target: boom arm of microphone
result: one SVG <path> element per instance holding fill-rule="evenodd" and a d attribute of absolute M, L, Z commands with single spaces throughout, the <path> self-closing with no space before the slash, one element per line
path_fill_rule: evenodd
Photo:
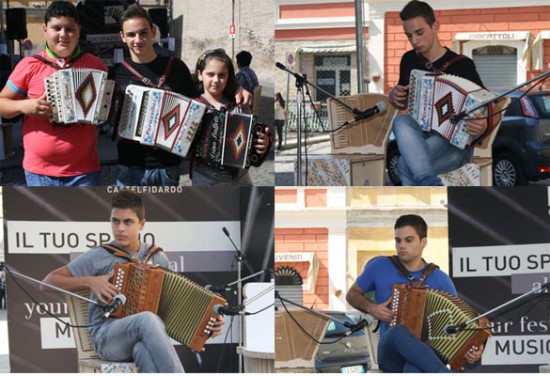
<path fill-rule="evenodd" d="M 454 334 L 464 329 L 468 325 L 482 318 L 494 313 L 515 303 L 523 299 L 528 296 L 543 290 L 550 287 L 550 281 L 543 284 L 539 287 L 535 288 L 517 297 L 494 308 L 486 312 L 458 325 L 448 325 L 444 328 L 445 334 Z"/>
<path fill-rule="evenodd" d="M 357 109 L 352 107 L 338 98 L 333 95 L 322 88 L 308 81 L 305 77 L 298 73 L 294 72 L 289 69 L 283 64 L 279 62 L 276 62 L 276 67 L 280 69 L 285 71 L 293 76 L 297 79 L 297 84 L 300 83 L 300 84 L 305 83 L 312 86 L 318 91 L 323 93 L 346 108 L 351 111 L 356 115 L 362 112 Z"/>
<path fill-rule="evenodd" d="M 20 277 L 35 283 L 49 288 L 49 289 L 57 291 L 62 293 L 88 302 L 89 303 L 103 307 L 103 304 L 75 293 L 58 287 L 39 280 L 33 278 L 29 276 L 13 271 L 11 271 L 9 267 L 4 262 L 0 262 L 0 270 L 5 270 L 11 277 L 15 279 L 13 276 Z"/>
<path fill-rule="evenodd" d="M 511 89 L 472 108 L 468 110 L 463 111 L 457 114 L 453 114 L 450 118 L 450 122 L 455 125 L 460 121 L 470 114 L 483 107 L 488 105 L 488 104 L 497 102 L 497 101 L 511 93 L 522 88 L 523 87 L 531 83 L 539 80 L 543 80 L 550 76 L 550 70 L 549 70 Z"/>
<path fill-rule="evenodd" d="M 339 323 L 348 328 L 352 329 L 348 335 L 370 324 L 366 319 L 361 320 L 358 324 L 351 324 L 348 322 L 335 317 L 304 306 L 292 301 L 285 298 L 281 297 L 278 291 L 275 291 L 275 298 L 281 300 L 279 301 L 285 302 L 317 315 Z"/>

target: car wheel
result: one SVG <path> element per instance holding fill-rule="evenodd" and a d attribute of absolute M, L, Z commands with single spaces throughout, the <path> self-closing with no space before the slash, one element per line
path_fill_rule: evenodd
<path fill-rule="evenodd" d="M 388 176 L 392 184 L 396 186 L 401 186 L 402 184 L 398 174 L 397 165 L 400 155 L 399 149 L 396 147 L 389 150 L 387 155 L 386 166 L 388 172 Z"/>
<path fill-rule="evenodd" d="M 509 187 L 526 185 L 526 179 L 521 170 L 520 165 L 516 157 L 509 153 L 501 153 L 495 158 L 493 168 L 493 180 L 495 186 L 504 187 Z"/>

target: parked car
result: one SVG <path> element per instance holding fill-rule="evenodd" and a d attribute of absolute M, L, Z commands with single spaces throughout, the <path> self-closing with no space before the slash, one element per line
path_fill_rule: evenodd
<path fill-rule="evenodd" d="M 511 101 L 505 113 L 501 124 L 492 146 L 493 164 L 493 186 L 507 187 L 527 185 L 529 181 L 536 181 L 550 178 L 550 91 L 534 90 L 529 92 L 515 91 L 509 94 Z M 398 146 L 393 138 L 388 144 L 386 166 L 390 181 L 395 185 L 402 185 L 397 172 L 397 162 L 400 156 Z M 493 90 L 502 94 L 505 90 Z"/>
<path fill-rule="evenodd" d="M 364 373 L 369 369 L 368 339 L 364 329 L 359 330 L 347 336 L 339 338 L 351 330 L 340 322 L 346 322 L 353 326 L 358 323 L 364 318 L 359 312 L 342 312 L 330 311 L 325 313 L 335 318 L 335 320 L 331 320 L 329 324 L 322 343 L 319 347 L 315 361 L 315 368 L 316 372 L 329 373 Z"/>
<path fill-rule="evenodd" d="M 550 91 L 532 91 L 527 93 L 515 91 L 509 94 L 511 101 L 492 146 L 493 156 L 493 185 L 507 187 L 525 185 L 530 181 L 535 181 L 550 178 Z"/>

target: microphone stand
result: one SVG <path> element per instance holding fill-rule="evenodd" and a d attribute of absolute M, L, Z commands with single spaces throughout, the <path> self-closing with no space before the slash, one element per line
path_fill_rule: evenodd
<path fill-rule="evenodd" d="M 486 312 L 456 326 L 447 326 L 444 330 L 449 334 L 453 334 L 463 330 L 466 326 L 482 318 L 494 313 L 515 303 L 521 300 L 546 288 L 550 288 L 550 281 L 537 288 L 535 288 L 517 297 L 494 308 Z M 446 331 L 448 327 L 448 332 Z"/>
<path fill-rule="evenodd" d="M 241 283 L 241 282 L 265 273 L 265 271 L 263 270 L 256 273 L 250 275 L 246 277 L 238 279 L 238 280 L 232 282 L 225 285 L 224 288 L 227 288 L 239 283 Z"/>
<path fill-rule="evenodd" d="M 507 91 L 476 106 L 468 110 L 462 111 L 461 113 L 452 115 L 450 118 L 450 122 L 455 125 L 465 117 L 470 114 L 483 107 L 487 106 L 488 104 L 495 103 L 502 98 L 515 91 L 520 89 L 525 86 L 529 85 L 531 83 L 536 81 L 541 80 L 541 81 L 550 75 L 550 70 L 549 70 Z"/>
<path fill-rule="evenodd" d="M 366 327 L 370 324 L 367 319 L 363 319 L 358 323 L 354 325 L 347 322 L 332 316 L 309 308 L 287 299 L 280 296 L 278 292 L 279 291 L 275 291 L 275 298 L 280 300 L 280 301 L 288 303 L 319 316 L 337 322 L 350 329 L 345 336 L 346 337 L 353 333 Z"/>
<path fill-rule="evenodd" d="M 276 66 L 280 69 L 295 77 L 297 90 L 296 94 L 297 112 L 297 179 L 296 186 L 303 186 L 302 179 L 302 114 L 304 102 L 303 93 L 303 88 L 305 83 L 307 90 L 307 85 L 314 87 L 317 90 L 323 93 L 357 115 L 361 113 L 361 111 L 349 105 L 328 92 L 307 80 L 306 76 L 293 72 L 284 65 L 280 63 L 276 63 Z"/>
<path fill-rule="evenodd" d="M 228 287 L 234 284 L 237 284 L 237 303 L 240 307 L 242 304 L 242 281 L 256 275 L 249 276 L 246 278 L 242 278 L 242 267 L 243 261 L 251 273 L 252 271 L 249 265 L 246 261 L 244 256 L 234 242 L 230 235 L 228 230 L 223 226 L 223 231 L 228 238 L 235 249 L 236 253 L 237 267 L 237 280 L 233 283 L 226 286 Z M 244 321 L 241 314 L 239 317 L 240 330 L 239 343 L 239 347 L 242 347 L 243 343 L 243 338 L 244 334 L 243 327 Z M 242 371 L 243 356 L 240 353 L 238 357 L 239 363 L 238 368 L 240 373 Z"/>
<path fill-rule="evenodd" d="M 0 262 L 0 270 L 4 270 L 4 268 L 13 279 L 14 275 L 41 285 L 45 286 L 51 289 L 62 293 L 85 301 L 99 306 L 103 308 L 106 306 L 101 303 L 82 296 L 72 292 L 52 285 L 23 274 L 10 270 L 4 262 Z"/>

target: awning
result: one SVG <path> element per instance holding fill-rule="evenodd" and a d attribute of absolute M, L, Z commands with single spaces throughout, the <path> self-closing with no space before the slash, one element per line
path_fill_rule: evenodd
<path fill-rule="evenodd" d="M 355 44 L 351 45 L 331 45 L 309 46 L 302 46 L 297 48 L 295 52 L 298 53 L 308 53 L 312 54 L 321 53 L 349 53 L 356 52 L 356 48 Z"/>
<path fill-rule="evenodd" d="M 275 263 L 296 263 L 305 262 L 309 263 L 306 282 L 302 287 L 306 291 L 314 293 L 316 289 L 318 275 L 319 269 L 319 261 L 315 253 L 311 252 L 279 252 L 275 254 Z"/>
<path fill-rule="evenodd" d="M 522 60 L 527 70 L 531 65 L 531 56 L 530 49 L 533 38 L 529 31 L 519 31 L 513 32 L 503 31 L 501 32 L 471 32 L 457 33 L 452 43 L 452 50 L 460 54 L 460 42 L 467 41 L 487 41 L 487 44 L 497 44 L 504 41 L 525 41 L 525 45 L 522 54 Z"/>
<path fill-rule="evenodd" d="M 535 39 L 532 46 L 532 70 L 544 70 L 543 64 L 544 50 L 544 40 L 550 39 L 550 30 L 542 30 Z"/>

